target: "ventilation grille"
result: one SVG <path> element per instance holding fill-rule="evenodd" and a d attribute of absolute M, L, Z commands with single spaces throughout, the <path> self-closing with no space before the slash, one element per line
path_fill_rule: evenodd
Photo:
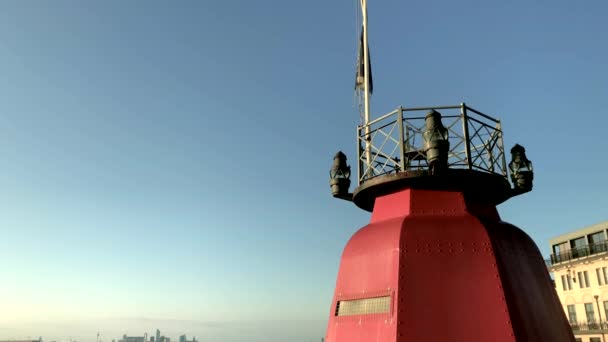
<path fill-rule="evenodd" d="M 336 309 L 336 316 L 342 316 L 361 315 L 374 314 L 389 313 L 390 309 L 390 296 L 384 296 L 382 297 L 377 297 L 361 299 L 352 300 L 338 301 Z"/>

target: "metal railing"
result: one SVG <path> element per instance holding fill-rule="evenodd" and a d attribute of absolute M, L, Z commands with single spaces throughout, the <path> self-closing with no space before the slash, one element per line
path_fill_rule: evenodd
<path fill-rule="evenodd" d="M 450 149 L 448 155 L 448 167 L 483 171 L 500 175 L 507 178 L 507 167 L 503 141 L 503 134 L 500 121 L 463 104 L 450 106 L 407 108 L 401 107 L 368 123 L 357 128 L 358 144 L 358 185 L 372 178 L 402 171 L 427 169 L 428 165 L 424 148 L 425 114 L 431 110 L 438 110 L 442 115 L 443 124 L 448 130 L 448 137 L 450 144 Z"/>
<path fill-rule="evenodd" d="M 600 253 L 608 252 L 608 241 L 601 241 L 596 243 L 586 245 L 581 247 L 573 248 L 569 250 L 559 253 L 551 254 L 550 264 L 552 265 L 566 261 L 573 260 L 579 258 L 585 257 Z"/>
<path fill-rule="evenodd" d="M 576 322 L 574 323 L 570 322 L 571 327 L 574 332 L 581 331 L 589 331 L 608 330 L 608 322 L 605 321 L 601 322 L 595 322 L 591 321 L 593 322 Z"/>

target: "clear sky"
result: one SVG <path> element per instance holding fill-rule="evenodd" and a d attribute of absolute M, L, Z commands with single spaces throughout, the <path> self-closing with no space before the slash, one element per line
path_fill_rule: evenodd
<path fill-rule="evenodd" d="M 93 342 L 98 329 L 106 340 L 123 334 L 140 335 L 157 327 L 174 337 L 183 332 L 216 341 L 318 341 L 324 333 L 341 251 L 348 238 L 369 220 L 369 214 L 348 203 L 330 198 L 327 176 L 333 154 L 340 149 L 354 160 L 357 113 L 352 101 L 357 44 L 356 1 L 230 1 L 16 1 L 0 1 L 0 190 L 0 339 L 42 335 L 46 340 L 75 338 Z M 537 171 L 534 191 L 499 206 L 503 219 L 524 228 L 548 256 L 548 239 L 561 233 L 608 219 L 606 108 L 608 85 L 606 1 L 396 1 L 369 1 L 370 39 L 375 87 L 372 108 L 375 117 L 399 106 L 421 106 L 466 103 L 503 120 L 506 146 L 524 143 Z"/>

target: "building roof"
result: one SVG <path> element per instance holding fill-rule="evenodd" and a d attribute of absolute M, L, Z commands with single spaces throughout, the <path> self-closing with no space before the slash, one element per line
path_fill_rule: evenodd
<path fill-rule="evenodd" d="M 581 228 L 577 230 L 566 233 L 553 238 L 548 241 L 551 247 L 562 242 L 568 241 L 572 239 L 590 234 L 607 229 L 608 227 L 608 221 L 605 221 L 589 226 Z"/>

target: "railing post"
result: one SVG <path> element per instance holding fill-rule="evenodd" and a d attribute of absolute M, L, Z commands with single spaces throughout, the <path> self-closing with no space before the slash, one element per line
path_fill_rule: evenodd
<path fill-rule="evenodd" d="M 466 105 L 463 101 L 463 103 L 461 103 L 461 115 L 465 144 L 465 151 L 467 162 L 468 168 L 471 169 L 473 168 L 471 154 L 469 134 L 469 131 Z"/>
<path fill-rule="evenodd" d="M 360 124 L 357 128 L 356 132 L 357 150 L 357 157 L 358 173 L 357 186 L 361 185 L 362 181 L 362 174 L 363 174 L 362 170 L 361 149 L 361 137 L 360 132 L 361 128 Z"/>
<path fill-rule="evenodd" d="M 398 111 L 398 115 L 397 119 L 398 121 L 400 152 L 400 170 L 401 172 L 406 171 L 405 158 L 405 145 L 404 134 L 403 113 L 403 109 L 400 105 L 397 110 Z"/>
<path fill-rule="evenodd" d="M 508 172 L 506 160 L 506 152 L 504 148 L 504 144 L 503 137 L 501 122 L 499 120 L 496 126 L 499 133 L 499 149 L 501 150 L 502 154 L 502 165 L 503 175 L 507 177 L 508 177 Z"/>
<path fill-rule="evenodd" d="M 487 155 L 488 153 L 489 171 L 493 173 L 494 173 L 495 169 L 494 168 L 494 162 L 495 164 L 493 153 L 491 147 L 491 140 L 490 139 L 487 145 L 486 144 Z"/>

